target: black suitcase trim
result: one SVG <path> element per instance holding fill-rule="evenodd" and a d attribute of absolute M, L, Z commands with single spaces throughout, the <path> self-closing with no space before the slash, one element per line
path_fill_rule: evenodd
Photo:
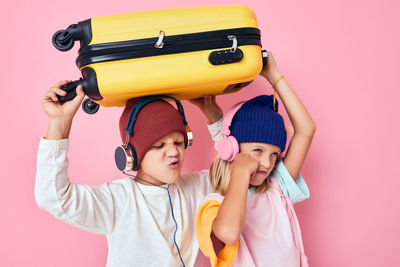
<path fill-rule="evenodd" d="M 165 55 L 214 49 L 228 48 L 232 46 L 232 41 L 227 38 L 228 35 L 233 35 L 237 37 L 238 46 L 249 45 L 257 45 L 261 47 L 260 29 L 255 28 L 238 28 L 234 29 L 222 30 L 215 31 L 169 36 L 165 36 L 163 49 L 153 47 L 159 38 L 150 38 L 135 40 L 91 45 L 82 47 L 79 51 L 79 55 L 75 61 L 79 69 L 87 65 L 96 63 L 136 58 Z"/>

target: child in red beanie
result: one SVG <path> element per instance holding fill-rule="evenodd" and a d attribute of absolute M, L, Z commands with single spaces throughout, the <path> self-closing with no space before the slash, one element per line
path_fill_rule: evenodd
<path fill-rule="evenodd" d="M 62 81 L 50 88 L 43 97 L 42 106 L 49 119 L 47 135 L 40 142 L 38 154 L 35 190 L 35 198 L 40 208 L 46 210 L 62 221 L 91 232 L 106 235 L 108 244 L 107 267 L 137 266 L 193 266 L 199 250 L 195 235 L 194 224 L 195 213 L 205 195 L 212 192 L 208 177 L 208 170 L 181 175 L 181 170 L 184 158 L 185 145 L 188 141 L 182 115 L 173 105 L 161 99 L 150 102 L 143 106 L 138 113 L 132 128 L 134 134 L 130 137 L 125 130 L 129 125 L 131 111 L 140 99 L 133 99 L 128 101 L 120 119 L 121 140 L 133 146 L 136 153 L 137 163 L 133 170 L 138 172 L 131 178 L 120 179 L 98 186 L 92 186 L 71 183 L 68 174 L 68 163 L 67 159 L 68 141 L 72 120 L 84 97 L 84 93 L 81 87 L 77 87 L 77 96 L 72 100 L 61 104 L 56 97 L 66 93 L 59 87 L 69 82 Z M 202 100 L 191 101 L 201 109 L 208 119 L 211 136 L 215 136 L 220 132 L 222 112 L 215 101 L 215 97 L 206 97 Z"/>

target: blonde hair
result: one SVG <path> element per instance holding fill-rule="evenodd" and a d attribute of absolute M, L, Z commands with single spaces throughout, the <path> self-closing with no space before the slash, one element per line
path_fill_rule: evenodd
<path fill-rule="evenodd" d="M 221 159 L 218 155 L 214 160 L 210 168 L 210 182 L 212 187 L 214 191 L 218 192 L 222 195 L 225 196 L 227 190 L 230 182 L 231 175 L 230 166 L 231 162 Z M 256 193 L 262 193 L 268 190 L 270 186 L 270 175 L 260 185 L 255 187 Z"/>

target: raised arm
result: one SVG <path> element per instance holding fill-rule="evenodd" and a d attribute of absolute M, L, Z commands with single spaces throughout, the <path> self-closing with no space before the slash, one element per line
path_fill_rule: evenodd
<path fill-rule="evenodd" d="M 222 118 L 223 114 L 223 112 L 219 105 L 216 102 L 216 96 L 205 95 L 204 97 L 195 99 L 189 100 L 189 102 L 197 106 L 203 113 L 208 120 L 207 124 L 212 124 L 218 121 Z"/>
<path fill-rule="evenodd" d="M 57 83 L 48 90 L 44 95 L 42 99 L 42 106 L 44 111 L 48 117 L 48 126 L 47 133 L 45 138 L 48 140 L 56 140 L 67 139 L 69 136 L 73 118 L 80 106 L 82 102 L 85 94 L 81 85 L 76 88 L 77 96 L 72 100 L 64 103 L 60 103 L 56 95 L 65 96 L 66 92 L 61 89 L 60 87 L 72 81 L 63 80 Z"/>
<path fill-rule="evenodd" d="M 68 138 L 70 131 L 73 118 L 77 111 L 84 97 L 83 91 L 81 87 L 77 87 L 77 96 L 72 100 L 61 104 L 57 99 L 57 95 L 66 95 L 59 87 L 69 82 L 67 81 L 61 81 L 49 89 L 44 95 L 42 99 L 42 106 L 49 119 L 46 137 L 40 142 L 37 158 L 37 165 L 35 185 L 35 199 L 39 207 L 47 211 L 59 219 L 80 228 L 96 233 L 104 234 L 111 231 L 114 225 L 116 216 L 114 204 L 120 199 L 119 203 L 128 203 L 126 195 L 119 184 L 104 184 L 100 186 L 90 186 L 82 184 L 75 184 L 71 183 L 68 175 L 68 161 L 67 157 L 68 145 Z"/>
<path fill-rule="evenodd" d="M 262 76 L 268 80 L 271 85 L 275 85 L 275 89 L 279 96 L 287 112 L 294 129 L 294 133 L 289 145 L 285 156 L 283 160 L 285 166 L 293 178 L 296 179 L 300 171 L 312 141 L 316 128 L 315 124 L 300 99 L 292 89 L 285 78 L 281 78 L 282 74 L 278 70 L 275 60 L 271 52 L 268 52 L 268 60 L 260 74 Z"/>
<path fill-rule="evenodd" d="M 212 224 L 212 230 L 215 236 L 221 241 L 226 244 L 231 245 L 235 244 L 239 238 L 243 228 L 246 214 L 247 200 L 248 189 L 251 176 L 254 175 L 258 167 L 258 163 L 250 154 L 244 153 L 239 153 L 231 164 L 230 167 L 231 175 L 229 185 L 222 203 L 217 215 Z"/>

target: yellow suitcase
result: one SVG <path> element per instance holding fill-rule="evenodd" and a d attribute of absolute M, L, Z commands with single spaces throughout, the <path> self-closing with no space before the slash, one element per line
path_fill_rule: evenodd
<path fill-rule="evenodd" d="M 62 88 L 69 94 L 59 99 L 66 101 L 73 98 L 76 86 L 82 84 L 87 95 L 92 101 L 86 102 L 85 112 L 92 113 L 97 112 L 98 104 L 106 107 L 115 106 L 124 106 L 128 99 L 141 96 L 167 94 L 179 99 L 190 99 L 200 97 L 206 94 L 215 95 L 238 91 L 257 77 L 266 59 L 266 51 L 261 51 L 261 38 L 255 13 L 246 5 L 229 5 L 223 6 L 196 7 L 138 12 L 92 18 L 69 26 L 66 30 L 56 31 L 52 40 L 55 47 L 63 52 L 72 48 L 74 41 L 79 40 L 81 45 L 76 63 L 82 74 L 82 78 Z"/>

